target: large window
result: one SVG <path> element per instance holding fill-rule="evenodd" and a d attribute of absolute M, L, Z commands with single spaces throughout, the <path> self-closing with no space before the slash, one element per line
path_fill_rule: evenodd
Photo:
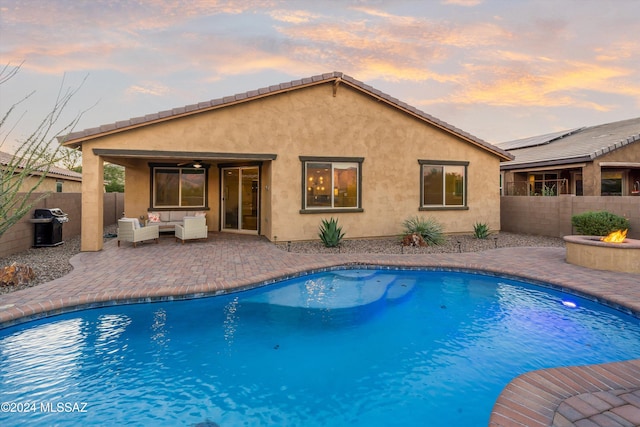
<path fill-rule="evenodd" d="M 444 162 L 420 160 L 421 170 L 421 208 L 427 209 L 432 208 L 462 208 L 466 207 L 466 171 L 468 162 Z"/>
<path fill-rule="evenodd" d="M 201 168 L 158 167 L 153 169 L 153 207 L 167 208 L 182 207 L 205 207 L 206 181 L 206 170 Z"/>
<path fill-rule="evenodd" d="M 601 173 L 601 196 L 622 196 L 623 192 L 623 171 L 604 171 L 604 169 Z"/>
<path fill-rule="evenodd" d="M 334 210 L 357 210 L 361 208 L 361 165 L 363 158 L 342 158 L 338 159 L 301 157 L 303 168 L 303 211 Z"/>

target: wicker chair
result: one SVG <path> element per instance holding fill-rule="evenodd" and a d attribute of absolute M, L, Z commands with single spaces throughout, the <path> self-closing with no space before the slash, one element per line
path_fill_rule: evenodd
<path fill-rule="evenodd" d="M 121 241 L 132 242 L 134 247 L 136 247 L 137 242 L 154 239 L 157 245 L 159 236 L 159 227 L 156 225 L 149 225 L 145 227 L 140 227 L 137 218 L 125 218 L 118 220 L 117 243 L 119 247 Z"/>
<path fill-rule="evenodd" d="M 175 225 L 175 234 L 176 242 L 178 239 L 182 240 L 182 244 L 184 244 L 185 240 L 196 239 L 208 239 L 208 228 L 206 224 L 206 217 L 202 216 L 193 217 L 185 215 L 183 225 Z"/>

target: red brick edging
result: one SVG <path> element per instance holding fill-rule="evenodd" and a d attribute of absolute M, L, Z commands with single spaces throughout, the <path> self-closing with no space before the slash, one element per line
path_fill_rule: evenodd
<path fill-rule="evenodd" d="M 537 427 L 560 426 L 640 426 L 640 359 L 631 361 L 576 367 L 557 368 L 534 371 L 520 375 L 509 383 L 500 395 L 494 406 L 489 425 L 493 427 L 514 427 L 518 426 Z"/>

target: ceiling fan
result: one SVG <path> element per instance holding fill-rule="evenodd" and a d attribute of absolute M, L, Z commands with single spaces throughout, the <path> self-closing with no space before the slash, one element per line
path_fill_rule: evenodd
<path fill-rule="evenodd" d="M 186 162 L 177 164 L 178 167 L 188 165 L 190 165 L 195 168 L 201 168 L 203 165 L 201 160 L 195 160 L 192 162 Z"/>

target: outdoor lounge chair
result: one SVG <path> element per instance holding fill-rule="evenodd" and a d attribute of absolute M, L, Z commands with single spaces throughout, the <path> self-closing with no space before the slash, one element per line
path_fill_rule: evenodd
<path fill-rule="evenodd" d="M 175 225 L 175 234 L 176 242 L 178 239 L 182 240 L 182 244 L 184 244 L 185 240 L 196 239 L 204 239 L 208 238 L 208 228 L 206 224 L 206 217 L 202 216 L 185 216 L 184 219 L 183 225 Z"/>
<path fill-rule="evenodd" d="M 134 247 L 136 247 L 136 243 L 142 241 L 154 239 L 156 243 L 158 243 L 159 233 L 159 227 L 156 225 L 149 225 L 141 228 L 137 218 L 124 218 L 119 220 L 118 219 L 117 242 L 119 247 L 121 241 L 132 242 Z"/>

